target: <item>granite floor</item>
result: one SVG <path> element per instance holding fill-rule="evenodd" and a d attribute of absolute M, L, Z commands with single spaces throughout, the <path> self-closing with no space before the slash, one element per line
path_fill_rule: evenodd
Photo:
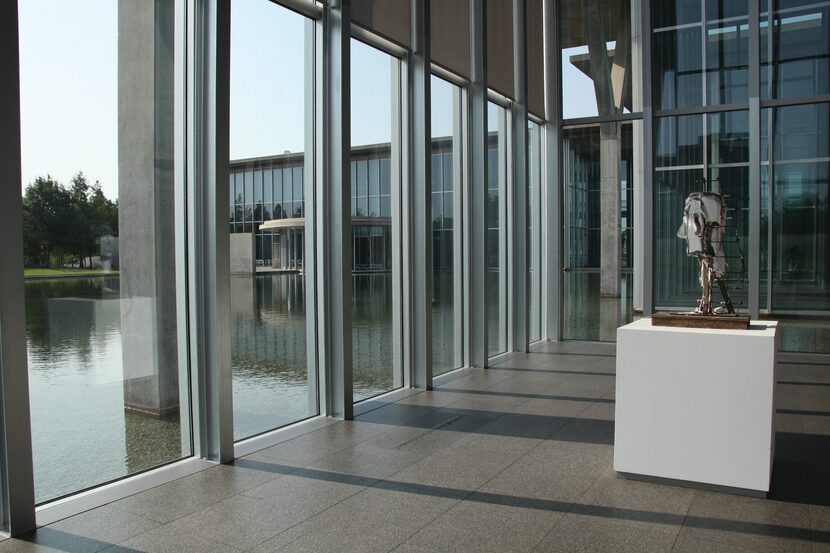
<path fill-rule="evenodd" d="M 31 535 L 0 542 L 0 552 L 287 552 L 572 551 L 745 551 L 830 552 L 830 365 L 788 365 L 783 368 L 778 390 L 779 407 L 776 462 L 770 500 L 618 479 L 612 469 L 614 414 L 614 352 L 613 345 L 566 343 L 546 345 L 534 353 L 516 356 L 487 370 L 470 370 L 433 391 L 420 393 L 361 415 L 355 421 L 339 422 L 237 460 L 234 464 L 214 467 L 40 529 Z"/>

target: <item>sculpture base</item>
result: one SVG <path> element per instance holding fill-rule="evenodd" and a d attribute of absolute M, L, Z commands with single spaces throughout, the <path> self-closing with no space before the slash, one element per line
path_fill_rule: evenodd
<path fill-rule="evenodd" d="M 660 312 L 653 314 L 651 318 L 652 326 L 697 328 L 718 329 L 730 329 L 745 330 L 749 328 L 750 319 L 749 316 L 745 316 L 733 314 L 719 314 L 707 315 L 691 312 Z"/>

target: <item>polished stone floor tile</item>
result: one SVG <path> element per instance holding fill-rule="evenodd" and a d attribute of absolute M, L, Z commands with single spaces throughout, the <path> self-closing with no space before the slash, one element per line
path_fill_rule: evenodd
<path fill-rule="evenodd" d="M 532 550 L 563 515 L 559 512 L 543 509 L 537 504 L 529 504 L 520 498 L 493 501 L 487 494 L 474 494 L 470 498 L 463 500 L 405 542 L 416 551 L 476 552 L 487 553 L 527 552 Z"/>
<path fill-rule="evenodd" d="M 613 471 L 615 393 L 614 346 L 607 344 L 540 344 L 532 354 L 514 355 L 490 369 L 466 369 L 437 389 L 422 392 L 364 413 L 355 420 L 336 422 L 223 465 L 200 472 L 45 527 L 22 539 L 0 540 L 0 553 L 133 552 L 361 552 L 382 553 L 554 551 L 719 552 L 830 552 L 830 387 L 821 384 L 830 373 L 826 368 L 790 366 L 779 389 L 775 466 L 770 499 L 759 499 L 623 479 Z"/>
<path fill-rule="evenodd" d="M 168 524 L 104 550 L 105 553 L 179 553 L 188 552 L 211 553 L 235 553 L 244 551 L 241 546 L 217 542 L 172 525 Z"/>

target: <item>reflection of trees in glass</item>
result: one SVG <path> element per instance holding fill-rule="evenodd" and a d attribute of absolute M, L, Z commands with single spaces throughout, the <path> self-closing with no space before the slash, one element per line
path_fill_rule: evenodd
<path fill-rule="evenodd" d="M 118 227 L 118 204 L 106 198 L 98 181 L 91 186 L 80 171 L 72 179 L 69 188 L 49 176 L 39 177 L 26 187 L 23 199 L 24 256 L 27 266 L 47 267 L 74 264 L 81 268 L 88 265 L 91 257 L 99 252 L 98 238 L 115 234 Z"/>

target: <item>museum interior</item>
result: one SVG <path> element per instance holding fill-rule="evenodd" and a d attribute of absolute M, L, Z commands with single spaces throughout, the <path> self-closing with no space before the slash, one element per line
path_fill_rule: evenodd
<path fill-rule="evenodd" d="M 0 2 L 0 276 L 0 552 L 446 552 L 455 551 L 830 552 L 830 0 L 38 0 Z"/>

